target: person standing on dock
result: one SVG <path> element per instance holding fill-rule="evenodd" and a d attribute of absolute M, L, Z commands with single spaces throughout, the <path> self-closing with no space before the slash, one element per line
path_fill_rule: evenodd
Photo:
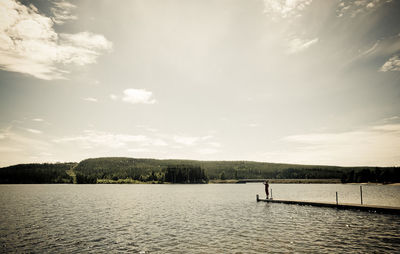
<path fill-rule="evenodd" d="M 269 184 L 267 179 L 266 181 L 264 181 L 266 195 L 266 199 L 269 199 Z"/>

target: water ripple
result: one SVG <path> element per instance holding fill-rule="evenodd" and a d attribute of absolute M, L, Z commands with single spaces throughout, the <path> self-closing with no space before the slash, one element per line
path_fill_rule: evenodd
<path fill-rule="evenodd" d="M 2 252 L 77 253 L 106 253 L 110 252 L 125 253 L 284 253 L 293 252 L 298 253 L 367 252 L 392 253 L 400 250 L 400 216 L 389 215 L 306 206 L 260 203 L 255 202 L 255 194 L 263 190 L 263 185 L 247 184 L 245 185 L 4 185 L 0 187 L 0 242 Z M 330 201 L 332 191 L 338 188 L 342 193 L 353 190 L 347 185 L 274 185 L 274 195 L 288 198 Z M 374 188 L 374 192 L 382 203 L 382 196 L 392 197 L 397 195 L 384 195 Z M 352 194 L 341 194 L 347 200 L 351 199 Z M 373 197 L 367 195 L 366 199 L 369 203 L 374 201 Z M 389 203 L 397 202 L 390 198 Z M 295 194 L 301 192 L 301 198 Z"/>

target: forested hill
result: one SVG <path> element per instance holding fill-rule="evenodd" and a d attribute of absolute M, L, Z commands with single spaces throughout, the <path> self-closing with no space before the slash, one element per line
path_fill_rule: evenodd
<path fill-rule="evenodd" d="M 108 157 L 106 158 L 95 158 L 83 160 L 79 163 L 35 164 L 21 164 L 0 169 L 0 183 L 49 183 L 72 182 L 76 174 L 76 183 L 129 183 L 148 182 L 197 183 L 205 183 L 210 180 L 241 179 L 340 179 L 344 182 L 400 182 L 400 169 L 395 167 L 348 167 L 305 165 L 272 163 L 245 161 L 208 161 L 141 159 L 121 157 Z"/>
<path fill-rule="evenodd" d="M 8 167 L 0 168 L 0 184 L 21 184 L 28 183 L 26 184 L 35 183 L 72 183 L 73 181 L 72 177 L 67 173 L 71 168 L 77 165 L 77 163 L 45 163 L 41 164 L 35 163 L 30 164 L 20 164 Z"/>

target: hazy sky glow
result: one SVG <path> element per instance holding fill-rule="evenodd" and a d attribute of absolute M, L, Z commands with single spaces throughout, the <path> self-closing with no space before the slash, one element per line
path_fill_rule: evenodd
<path fill-rule="evenodd" d="M 166 0 L 126 1 L 83 0 L 77 1 L 27 1 L 1 0 L 0 5 L 0 166 L 32 162 L 78 161 L 91 157 L 114 156 L 214 160 L 246 160 L 308 164 L 389 166 L 400 165 L 400 1 L 376 0 L 329 1 L 325 0 L 199 0 L 177 1 Z"/>

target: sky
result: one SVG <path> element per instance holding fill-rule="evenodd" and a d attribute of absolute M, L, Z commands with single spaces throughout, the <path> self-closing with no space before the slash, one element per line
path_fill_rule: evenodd
<path fill-rule="evenodd" d="M 376 0 L 189 0 L 107 1 L 103 0 L 57 1 L 40 0 L 34 1 L 0 0 L 0 167 L 21 163 L 79 161 L 87 158 L 117 156 L 140 158 L 214 160 L 243 160 L 321 165 L 360 166 L 400 166 L 400 1 Z"/>

